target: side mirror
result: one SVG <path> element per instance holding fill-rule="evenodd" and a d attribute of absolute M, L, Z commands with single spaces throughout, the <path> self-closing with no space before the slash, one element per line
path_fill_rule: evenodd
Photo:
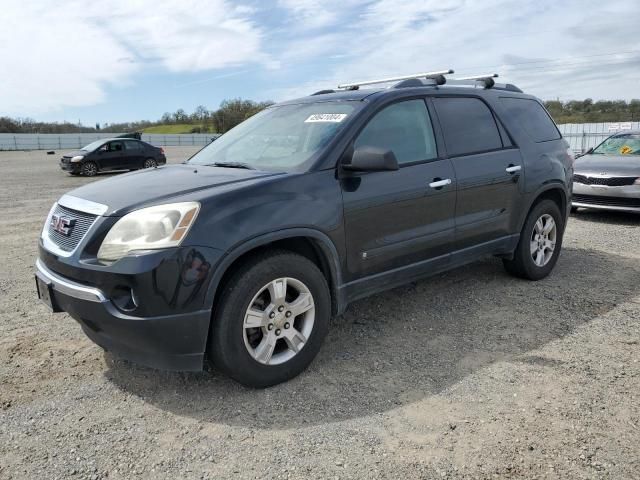
<path fill-rule="evenodd" d="M 394 171 L 400 169 L 394 153 L 391 150 L 374 147 L 363 146 L 355 150 L 352 155 L 350 163 L 343 164 L 342 169 L 350 171 Z"/>

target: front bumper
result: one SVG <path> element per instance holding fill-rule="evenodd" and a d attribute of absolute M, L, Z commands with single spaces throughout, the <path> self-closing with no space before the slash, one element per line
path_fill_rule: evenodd
<path fill-rule="evenodd" d="M 53 310 L 66 312 L 80 324 L 85 334 L 96 344 L 119 357 L 154 368 L 166 370 L 198 371 L 203 369 L 212 308 L 204 302 L 210 275 L 202 275 L 200 281 L 186 283 L 184 274 L 192 265 L 194 257 L 193 248 L 178 249 L 131 259 L 129 265 L 120 266 L 121 270 L 126 267 L 126 272 L 97 272 L 84 268 L 72 258 L 57 257 L 40 246 L 40 257 L 36 263 L 36 275 L 45 284 L 50 286 L 49 292 Z M 120 294 L 129 290 L 138 305 L 125 304 Z M 206 249 L 197 249 L 203 257 L 213 260 Z"/>
<path fill-rule="evenodd" d="M 640 212 L 640 185 L 633 185 L 614 187 L 610 186 L 588 185 L 574 182 L 573 187 L 572 207 L 578 207 L 633 212 Z"/>
<path fill-rule="evenodd" d="M 81 164 L 78 162 L 66 162 L 62 160 L 60 160 L 60 166 L 61 170 L 73 173 L 79 173 L 81 170 Z"/>

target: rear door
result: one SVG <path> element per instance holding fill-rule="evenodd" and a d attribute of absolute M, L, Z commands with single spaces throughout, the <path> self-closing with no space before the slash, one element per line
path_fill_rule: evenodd
<path fill-rule="evenodd" d="M 133 140 L 124 140 L 125 150 L 125 154 L 123 158 L 123 163 L 121 167 L 131 169 L 141 168 L 144 160 L 145 152 L 141 143 Z"/>
<path fill-rule="evenodd" d="M 457 180 L 457 197 L 455 217 L 456 250 L 477 246 L 517 232 L 513 231 L 520 207 L 524 168 L 520 152 L 515 146 L 487 104 L 481 98 L 460 96 L 450 97 L 433 97 L 433 101 L 442 130 L 448 156 L 451 160 Z"/>
<path fill-rule="evenodd" d="M 351 279 L 372 275 L 437 257 L 446 264 L 454 233 L 455 179 L 451 162 L 438 156 L 432 123 L 424 99 L 413 99 L 393 103 L 376 113 L 356 137 L 354 147 L 377 147 L 392 150 L 399 163 L 399 171 L 348 173 L 341 181 L 342 185 L 347 246 L 347 262 Z"/>

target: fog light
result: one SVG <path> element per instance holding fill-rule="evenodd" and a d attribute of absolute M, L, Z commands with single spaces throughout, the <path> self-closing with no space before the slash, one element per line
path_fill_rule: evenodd
<path fill-rule="evenodd" d="M 119 309 L 125 311 L 130 311 L 135 310 L 138 306 L 138 300 L 133 291 L 130 287 L 122 286 L 118 286 L 112 291 L 111 300 L 116 306 Z"/>

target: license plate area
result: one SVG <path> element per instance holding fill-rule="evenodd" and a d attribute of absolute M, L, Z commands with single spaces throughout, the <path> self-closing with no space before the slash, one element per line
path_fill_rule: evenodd
<path fill-rule="evenodd" d="M 43 278 L 36 274 L 35 278 L 37 294 L 40 301 L 46 305 L 52 312 L 60 312 L 62 311 L 56 304 L 52 286 L 51 282 Z"/>

